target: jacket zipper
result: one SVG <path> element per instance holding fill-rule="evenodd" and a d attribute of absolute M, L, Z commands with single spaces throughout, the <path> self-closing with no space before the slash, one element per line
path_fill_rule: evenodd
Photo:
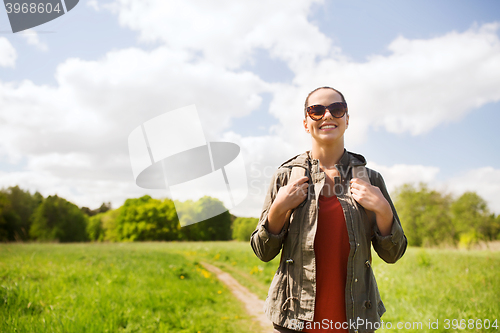
<path fill-rule="evenodd" d="M 349 187 L 347 187 L 347 193 L 344 193 L 344 197 L 345 196 L 347 200 L 346 200 L 348 211 L 350 216 L 352 232 L 354 240 L 354 251 L 352 259 L 352 265 L 351 263 L 352 269 L 351 286 L 350 290 L 352 306 L 352 320 L 354 320 L 355 316 L 355 307 L 354 300 L 353 291 L 355 276 L 354 262 L 357 251 L 357 245 L 356 234 L 354 228 L 354 220 L 352 214 L 352 209 L 354 200 L 351 195 Z M 346 194 L 349 193 L 349 195 Z"/>
<path fill-rule="evenodd" d="M 355 308 L 353 292 L 354 281 L 355 279 L 354 261 L 357 251 L 357 243 L 356 236 L 354 230 L 354 223 L 351 210 L 349 208 L 349 214 L 351 218 L 351 224 L 354 241 L 354 246 L 355 246 L 353 255 L 352 260 L 352 269 L 351 288 L 351 292 L 352 312 L 352 320 L 354 320 L 355 316 Z"/>

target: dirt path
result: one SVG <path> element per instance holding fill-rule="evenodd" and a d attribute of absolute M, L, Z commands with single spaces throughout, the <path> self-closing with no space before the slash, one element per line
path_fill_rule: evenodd
<path fill-rule="evenodd" d="M 219 280 L 224 283 L 239 300 L 244 304 L 248 314 L 254 317 L 255 320 L 259 323 L 262 328 L 262 332 L 273 332 L 273 325 L 263 312 L 264 301 L 258 298 L 258 297 L 243 286 L 229 274 L 214 266 L 204 262 L 200 263 L 209 271 L 216 275 Z"/>

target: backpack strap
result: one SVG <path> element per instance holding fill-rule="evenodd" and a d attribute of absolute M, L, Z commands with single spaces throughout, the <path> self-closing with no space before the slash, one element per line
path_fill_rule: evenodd
<path fill-rule="evenodd" d="M 306 171 L 305 168 L 301 167 L 292 167 L 291 175 L 290 176 L 288 180 L 287 184 L 289 184 L 305 176 Z M 292 213 L 293 213 L 293 209 L 287 212 L 285 222 L 285 229 L 288 229 L 288 226 L 290 222 L 290 218 Z"/>
<path fill-rule="evenodd" d="M 305 176 L 306 170 L 305 168 L 301 167 L 292 167 L 292 171 L 290 177 L 288 181 L 288 183 L 295 181 Z"/>
<path fill-rule="evenodd" d="M 368 176 L 367 170 L 365 166 L 353 166 L 352 169 L 352 177 L 354 178 L 358 178 L 370 184 L 371 184 L 371 182 Z M 370 223 L 371 231 L 371 235 L 373 238 L 374 234 L 373 227 L 372 227 L 376 222 L 376 218 L 374 212 L 373 212 L 369 210 L 365 209 L 368 219 Z M 372 260 L 370 251 L 369 257 L 370 263 Z"/>
<path fill-rule="evenodd" d="M 362 180 L 371 184 L 371 182 L 368 176 L 367 170 L 365 166 L 353 166 L 352 169 L 352 177 L 354 178 L 358 178 Z"/>

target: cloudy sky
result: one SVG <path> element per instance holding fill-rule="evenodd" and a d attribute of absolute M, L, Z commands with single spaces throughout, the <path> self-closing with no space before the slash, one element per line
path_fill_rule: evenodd
<path fill-rule="evenodd" d="M 467 1 L 462 0 L 376 1 L 248 1 L 82 0 L 72 11 L 53 21 L 24 32 L 12 34 L 5 9 L 0 7 L 0 187 L 16 186 L 47 195 L 57 194 L 80 206 L 96 208 L 109 200 L 116 209 L 127 199 L 147 194 L 160 198 L 169 195 L 168 191 L 142 189 L 135 184 L 128 152 L 128 135 L 143 122 L 175 109 L 195 103 L 207 141 L 229 141 L 240 145 L 248 177 L 249 196 L 231 213 L 242 216 L 258 216 L 270 177 L 279 164 L 311 147 L 302 125 L 304 100 L 308 92 L 319 86 L 332 86 L 343 92 L 349 105 L 350 125 L 346 135 L 346 149 L 365 155 L 370 167 L 382 173 L 391 192 L 403 183 L 427 182 L 432 188 L 457 195 L 471 189 L 486 199 L 493 213 L 500 213 L 500 133 L 497 127 L 500 122 L 500 2 L 495 0 Z M 190 130 L 190 118 L 188 114 L 177 126 Z"/>

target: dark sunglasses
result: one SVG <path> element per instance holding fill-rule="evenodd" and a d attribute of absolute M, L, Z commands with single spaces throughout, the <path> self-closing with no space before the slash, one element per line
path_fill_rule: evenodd
<path fill-rule="evenodd" d="M 313 105 L 306 108 L 306 111 L 310 118 L 315 121 L 321 120 L 325 114 L 327 109 L 333 117 L 337 118 L 341 118 L 348 112 L 347 104 L 343 102 L 337 102 L 329 105 L 330 106 L 317 105 Z"/>

